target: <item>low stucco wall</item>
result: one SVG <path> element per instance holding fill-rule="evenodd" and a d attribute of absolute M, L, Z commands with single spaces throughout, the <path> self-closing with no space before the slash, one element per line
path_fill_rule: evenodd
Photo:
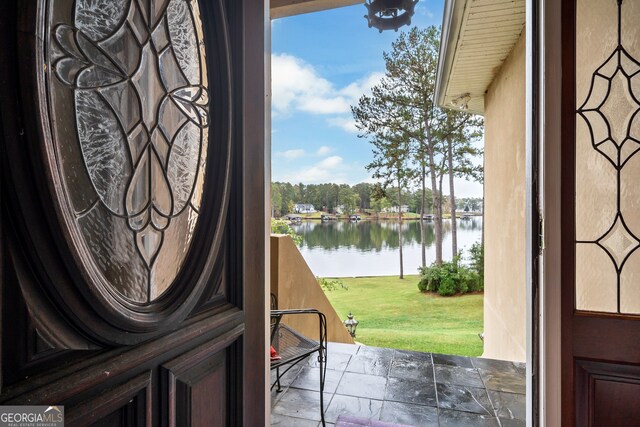
<path fill-rule="evenodd" d="M 354 344 L 353 340 L 319 285 L 314 275 L 291 238 L 285 235 L 272 235 L 270 240 L 271 246 L 271 292 L 278 297 L 278 309 L 291 309 L 314 308 L 324 313 L 327 319 L 328 341 Z M 303 316 L 287 316 L 284 320 L 288 325 L 307 336 L 313 338 L 318 338 L 318 323 L 317 316 L 305 315 Z"/>
<path fill-rule="evenodd" d="M 525 38 L 523 33 L 485 95 L 485 195 L 484 225 L 485 249 L 484 357 L 516 361 L 526 361 L 526 221 L 525 216 L 526 180 L 525 65 Z"/>

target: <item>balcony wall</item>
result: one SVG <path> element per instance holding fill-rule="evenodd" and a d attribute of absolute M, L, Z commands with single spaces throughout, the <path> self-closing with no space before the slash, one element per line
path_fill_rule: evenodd
<path fill-rule="evenodd" d="M 278 297 L 278 309 L 287 309 L 315 308 L 324 313 L 327 319 L 328 341 L 353 344 L 354 342 L 333 307 L 330 303 L 309 267 L 291 238 L 285 235 L 272 235 L 270 240 L 271 246 L 271 292 Z M 290 316 L 284 320 L 287 324 L 307 336 L 314 338 L 318 336 L 318 329 L 317 316 Z"/>

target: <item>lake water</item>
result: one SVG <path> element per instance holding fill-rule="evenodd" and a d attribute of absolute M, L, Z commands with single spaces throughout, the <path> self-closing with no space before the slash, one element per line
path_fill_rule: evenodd
<path fill-rule="evenodd" d="M 291 227 L 304 238 L 299 250 L 315 275 L 323 277 L 342 277 L 392 275 L 399 275 L 399 237 L 400 223 L 396 221 L 362 221 L 355 223 L 344 221 L 321 222 L 317 221 L 307 221 Z M 420 231 L 418 221 L 412 220 L 402 222 L 404 269 L 404 274 L 418 274 L 418 268 L 421 264 Z M 467 220 L 458 220 L 458 250 L 464 250 L 463 256 L 468 257 L 468 249 L 472 244 L 481 240 L 482 232 L 482 217 L 474 217 Z M 435 261 L 435 236 L 433 222 L 425 221 L 427 245 L 427 265 Z M 444 220 L 443 259 L 451 260 L 451 220 Z"/>

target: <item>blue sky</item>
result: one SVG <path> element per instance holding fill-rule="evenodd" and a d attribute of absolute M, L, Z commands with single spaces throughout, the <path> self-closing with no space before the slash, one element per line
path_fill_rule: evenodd
<path fill-rule="evenodd" d="M 364 17 L 366 10 L 363 4 L 274 20 L 272 26 L 272 181 L 302 182 L 306 184 L 328 182 L 353 184 L 373 181 L 364 166 L 372 160 L 371 148 L 365 139 L 358 138 L 349 108 L 380 79 L 384 72 L 383 51 L 390 51 L 392 42 L 400 34 L 392 31 L 381 32 L 368 26 Z M 417 4 L 412 24 L 421 27 L 432 25 L 441 26 L 443 1 L 423 0 Z M 481 185 L 461 181 L 455 185 L 458 197 L 479 196 L 483 193 Z"/>

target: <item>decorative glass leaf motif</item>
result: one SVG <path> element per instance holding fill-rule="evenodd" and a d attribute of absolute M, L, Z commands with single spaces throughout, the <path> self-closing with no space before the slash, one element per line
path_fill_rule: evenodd
<path fill-rule="evenodd" d="M 189 6 L 183 2 L 173 1 L 169 4 L 167 13 L 168 19 L 168 25 L 171 43 L 175 52 L 176 58 L 186 78 L 192 85 L 196 85 L 200 84 L 200 69 L 197 65 L 199 55 L 196 37 L 195 28 L 192 22 L 191 12 Z"/>
<path fill-rule="evenodd" d="M 77 0 L 75 10 L 75 26 L 90 38 L 91 40 L 96 41 L 103 39 L 111 35 L 122 22 L 127 9 L 127 0 Z"/>
<path fill-rule="evenodd" d="M 95 262 L 107 281 L 121 296 L 139 303 L 148 303 L 160 296 L 177 275 L 188 251 L 198 213 L 193 207 L 201 204 L 202 191 L 195 191 L 196 181 L 202 179 L 207 141 L 209 95 L 206 87 L 205 48 L 198 35 L 202 33 L 197 0 L 76 0 L 72 21 L 56 25 L 51 31 L 60 55 L 54 60 L 53 75 L 73 93 L 77 139 L 86 173 L 95 192 L 95 202 L 88 210 L 79 212 L 77 220 Z M 106 212 L 111 216 L 113 235 L 105 235 L 103 244 L 87 226 Z M 172 268 L 156 266 L 157 258 L 173 260 L 177 265 Z M 105 255 L 110 251 L 137 255 L 137 259 L 119 259 L 119 254 Z M 146 270 L 146 285 L 140 282 L 140 269 Z M 163 248 L 167 239 L 175 247 Z M 163 250 L 173 253 L 163 255 Z"/>
<path fill-rule="evenodd" d="M 173 142 L 171 152 L 168 160 L 167 169 L 168 180 L 174 192 L 174 198 L 173 215 L 181 213 L 191 198 L 191 194 L 193 189 L 200 156 L 200 146 L 199 142 L 200 136 L 200 130 L 194 123 L 188 122 L 176 136 Z"/>
<path fill-rule="evenodd" d="M 98 93 L 91 91 L 76 91 L 75 96 L 78 134 L 85 163 L 89 174 L 93 179 L 95 189 L 103 204 L 111 211 L 117 214 L 124 214 L 124 208 L 121 196 L 125 190 L 131 175 L 131 161 L 127 158 L 126 137 L 116 117 Z"/>

